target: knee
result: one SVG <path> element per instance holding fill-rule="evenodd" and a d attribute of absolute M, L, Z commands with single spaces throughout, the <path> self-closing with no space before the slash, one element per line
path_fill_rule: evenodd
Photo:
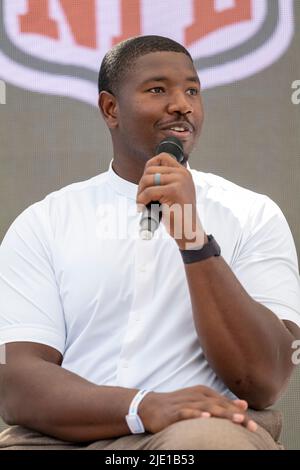
<path fill-rule="evenodd" d="M 187 420 L 181 421 L 173 424 L 157 435 L 157 449 L 166 450 L 234 450 L 242 449 L 245 450 L 254 450 L 257 448 L 253 439 L 252 433 L 240 425 L 232 423 L 229 420 L 217 418 L 198 418 L 200 419 Z"/>

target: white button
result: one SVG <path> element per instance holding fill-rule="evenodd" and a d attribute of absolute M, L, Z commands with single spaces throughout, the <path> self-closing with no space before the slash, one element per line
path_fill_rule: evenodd
<path fill-rule="evenodd" d="M 124 368 L 128 368 L 129 366 L 128 362 L 127 361 L 123 361 L 122 366 Z"/>
<path fill-rule="evenodd" d="M 141 265 L 139 269 L 141 273 L 142 272 L 146 272 L 147 270 L 147 269 L 146 265 Z"/>

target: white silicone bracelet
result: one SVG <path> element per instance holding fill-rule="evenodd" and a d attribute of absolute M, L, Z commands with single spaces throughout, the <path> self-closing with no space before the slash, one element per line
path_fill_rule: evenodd
<path fill-rule="evenodd" d="M 126 421 L 128 426 L 130 430 L 133 434 L 144 433 L 145 429 L 141 419 L 138 414 L 138 407 L 140 403 L 143 399 L 150 391 L 148 390 L 140 390 L 134 397 L 130 405 L 128 413 L 126 416 Z"/>

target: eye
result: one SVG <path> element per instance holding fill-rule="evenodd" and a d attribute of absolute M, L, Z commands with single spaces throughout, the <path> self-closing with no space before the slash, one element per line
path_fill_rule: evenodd
<path fill-rule="evenodd" d="M 199 90 L 196 88 L 189 88 L 187 91 L 189 95 L 190 95 L 194 96 L 199 94 Z"/>
<path fill-rule="evenodd" d="M 154 94 L 159 94 L 164 92 L 164 91 L 163 87 L 154 87 L 148 90 L 148 91 Z"/>

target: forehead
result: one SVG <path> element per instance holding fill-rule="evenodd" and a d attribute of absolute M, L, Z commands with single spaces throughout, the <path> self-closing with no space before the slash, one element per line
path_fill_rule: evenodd
<path fill-rule="evenodd" d="M 163 77 L 168 80 L 185 80 L 191 77 L 197 77 L 197 73 L 191 60 L 186 54 L 175 52 L 167 52 L 157 52 L 149 53 L 138 58 L 130 68 L 125 78 L 125 82 L 135 86 L 143 83 L 156 77 Z"/>

